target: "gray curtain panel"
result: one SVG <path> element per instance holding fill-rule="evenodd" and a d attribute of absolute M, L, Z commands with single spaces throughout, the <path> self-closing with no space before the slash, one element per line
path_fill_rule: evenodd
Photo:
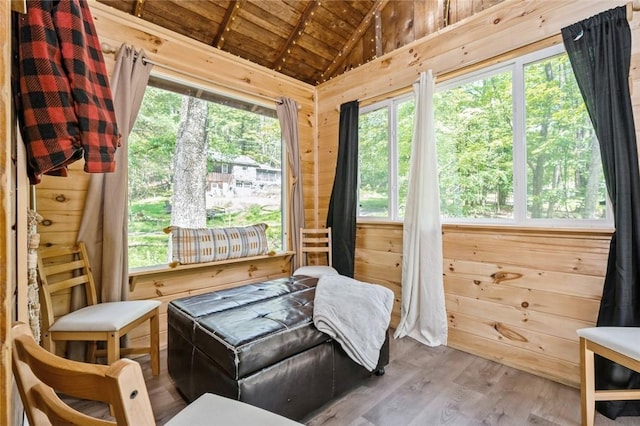
<path fill-rule="evenodd" d="M 142 102 L 152 66 L 144 61 L 144 51 L 137 52 L 131 47 L 122 45 L 118 52 L 115 67 L 111 79 L 111 85 L 117 122 L 121 137 L 121 145 L 116 152 L 116 169 L 114 173 L 92 175 L 89 186 L 81 224 L 77 239 L 86 243 L 88 254 L 97 288 L 98 298 L 103 302 L 127 300 L 128 296 L 127 220 L 128 180 L 128 136 L 134 124 Z"/>
<path fill-rule="evenodd" d="M 301 174 L 298 122 L 298 105 L 293 99 L 287 98 L 281 98 L 276 104 L 276 109 L 281 128 L 282 138 L 285 141 L 287 149 L 287 159 L 290 172 L 291 182 L 289 190 L 289 233 L 294 250 L 298 250 L 299 240 L 299 229 L 305 226 L 305 218 L 303 192 Z M 300 261 L 299 256 L 294 256 L 292 260 L 292 272 L 300 266 Z"/>

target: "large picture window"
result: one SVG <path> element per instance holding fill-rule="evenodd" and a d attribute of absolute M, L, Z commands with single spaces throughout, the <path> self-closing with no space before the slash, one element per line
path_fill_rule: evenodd
<path fill-rule="evenodd" d="M 406 202 L 414 111 L 414 101 L 412 96 L 406 96 L 398 99 L 386 101 L 361 110 L 359 121 L 359 165 L 358 216 L 368 218 L 397 219 L 404 217 Z"/>
<path fill-rule="evenodd" d="M 151 76 L 138 118 L 129 138 L 129 268 L 167 263 L 168 237 L 162 230 L 171 224 L 187 227 L 212 227 L 243 226 L 259 223 L 268 223 L 267 233 L 270 250 L 282 250 L 283 200 L 282 146 L 279 122 L 275 110 Z"/>
<path fill-rule="evenodd" d="M 556 46 L 456 78 L 437 85 L 434 101 L 436 136 L 442 217 L 445 222 L 495 222 L 527 225 L 558 226 L 602 226 L 611 224 L 598 142 L 563 46 Z M 414 105 L 410 97 L 363 107 L 360 119 L 360 164 L 361 168 L 360 195 L 361 218 L 399 219 L 403 218 L 413 115 L 413 107 L 402 110 L 401 105 Z"/>

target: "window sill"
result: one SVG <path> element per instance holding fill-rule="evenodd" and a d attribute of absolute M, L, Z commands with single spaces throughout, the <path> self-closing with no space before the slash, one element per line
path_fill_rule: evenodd
<path fill-rule="evenodd" d="M 264 255 L 231 259 L 219 261 L 180 265 L 173 267 L 166 265 L 158 265 L 147 267 L 136 268 L 129 271 L 129 288 L 130 292 L 134 291 L 138 279 L 160 276 L 169 275 L 175 272 L 194 269 L 199 269 L 216 266 L 242 263 L 273 258 L 282 258 L 288 260 L 297 252 L 293 251 L 284 251 L 269 255 Z"/>

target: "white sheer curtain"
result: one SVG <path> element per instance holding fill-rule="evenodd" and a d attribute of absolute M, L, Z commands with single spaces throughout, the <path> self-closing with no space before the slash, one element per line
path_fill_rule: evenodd
<path fill-rule="evenodd" d="M 445 307 L 443 279 L 443 262 L 438 177 L 435 138 L 433 100 L 435 85 L 431 70 L 420 74 L 419 81 L 414 84 L 414 90 L 416 102 L 407 203 L 404 221 L 403 242 L 402 293 L 401 319 L 394 336 L 399 337 L 409 336 L 426 345 L 435 346 L 447 343 L 447 319 Z"/>

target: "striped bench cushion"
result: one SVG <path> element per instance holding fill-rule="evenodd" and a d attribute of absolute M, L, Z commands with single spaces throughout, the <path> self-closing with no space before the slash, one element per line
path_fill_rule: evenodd
<path fill-rule="evenodd" d="M 267 225 L 263 223 L 244 227 L 208 228 L 185 228 L 174 226 L 168 227 L 165 231 L 170 232 L 169 247 L 169 265 L 187 264 L 209 262 L 252 256 L 265 255 L 269 253 L 266 233 Z"/>

